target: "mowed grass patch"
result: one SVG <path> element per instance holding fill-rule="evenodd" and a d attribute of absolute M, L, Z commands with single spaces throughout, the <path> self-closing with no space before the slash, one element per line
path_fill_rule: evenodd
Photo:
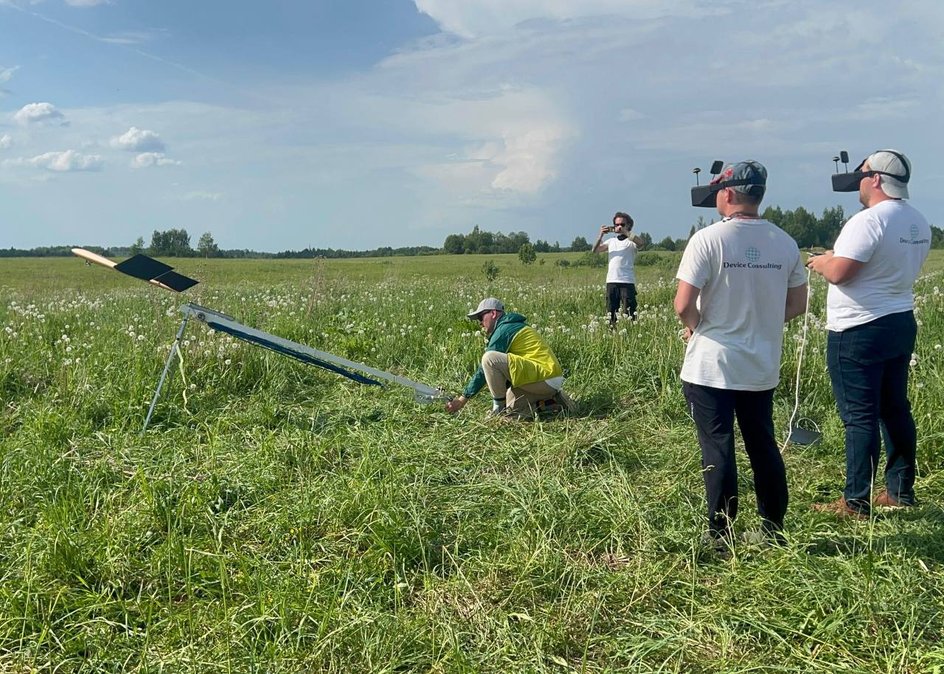
<path fill-rule="evenodd" d="M 671 305 L 678 254 L 660 254 L 640 270 L 640 320 L 605 328 L 602 269 L 557 265 L 558 255 L 526 267 L 513 256 L 440 256 L 333 261 L 173 260 L 176 269 L 203 282 L 181 297 L 77 260 L 0 260 L 0 668 L 16 671 L 431 671 L 448 672 L 541 671 L 933 671 L 944 666 L 944 590 L 942 400 L 944 313 L 941 271 L 930 271 L 918 284 L 919 341 L 912 369 L 912 397 L 919 430 L 919 507 L 863 523 L 838 521 L 809 511 L 810 503 L 838 497 L 843 479 L 842 435 L 825 370 L 824 283 L 814 279 L 811 323 L 806 337 L 799 412 L 825 433 L 820 445 L 786 449 L 791 498 L 786 548 L 737 547 L 731 560 L 714 559 L 698 546 L 704 515 L 699 453 L 677 381 L 683 350 Z M 487 400 L 475 400 L 457 417 L 414 403 L 409 389 L 366 387 L 190 324 L 148 432 L 139 432 L 181 317 L 177 307 L 189 300 L 226 312 L 245 324 L 458 393 L 481 356 L 483 338 L 463 315 L 485 295 L 496 295 L 542 330 L 568 370 L 568 388 L 581 404 L 577 416 L 522 425 L 486 421 Z M 804 331 L 798 321 L 786 328 L 783 380 L 776 399 L 777 430 L 784 432 L 795 403 L 792 383 Z M 739 532 L 756 526 L 750 471 L 743 460 Z M 500 269 L 490 282 L 481 267 L 489 259 Z"/>

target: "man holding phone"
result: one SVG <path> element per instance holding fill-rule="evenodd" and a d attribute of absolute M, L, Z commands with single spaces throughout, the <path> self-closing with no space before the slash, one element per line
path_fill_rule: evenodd
<path fill-rule="evenodd" d="M 602 225 L 593 249 L 595 253 L 607 251 L 608 255 L 608 270 L 606 280 L 607 308 L 610 315 L 610 329 L 614 328 L 617 320 L 617 311 L 621 309 L 623 314 L 635 321 L 637 314 L 637 295 L 635 281 L 634 265 L 637 252 L 645 246 L 644 242 L 640 237 L 631 235 L 633 220 L 627 213 L 617 212 L 613 217 L 611 226 Z M 604 234 L 613 232 L 615 236 L 603 241 Z"/>

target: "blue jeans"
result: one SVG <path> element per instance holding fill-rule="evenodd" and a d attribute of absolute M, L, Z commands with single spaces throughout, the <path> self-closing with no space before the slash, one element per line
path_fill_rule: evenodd
<path fill-rule="evenodd" d="M 872 484 L 876 476 L 883 436 L 886 450 L 885 482 L 888 493 L 902 503 L 913 503 L 916 459 L 916 429 L 907 394 L 909 363 L 916 341 L 917 327 L 913 311 L 888 315 L 841 332 L 829 331 L 827 343 L 827 362 L 837 407 L 845 429 L 846 477 L 844 496 L 850 507 L 865 513 L 870 512 Z"/>

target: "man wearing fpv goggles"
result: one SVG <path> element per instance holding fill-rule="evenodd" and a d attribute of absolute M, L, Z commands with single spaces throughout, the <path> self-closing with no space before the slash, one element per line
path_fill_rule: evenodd
<path fill-rule="evenodd" d="M 814 505 L 814 509 L 843 517 L 868 518 L 872 505 L 887 507 L 912 506 L 915 502 L 916 428 L 907 394 L 909 366 L 917 336 L 913 286 L 930 249 L 931 230 L 924 216 L 906 201 L 912 166 L 904 154 L 894 150 L 876 150 L 851 172 L 832 176 L 833 191 L 847 192 L 858 191 L 863 209 L 845 222 L 832 250 L 811 258 L 806 265 L 829 282 L 827 301 L 827 363 L 835 399 L 845 430 L 846 482 L 843 496 L 834 502 Z M 885 489 L 873 496 L 872 487 L 879 463 L 882 435 L 886 444 Z"/>
<path fill-rule="evenodd" d="M 762 536 L 780 543 L 789 497 L 784 463 L 776 441 L 773 420 L 773 393 L 779 382 L 784 323 L 806 312 L 807 278 L 797 243 L 784 231 L 762 217 L 758 211 L 766 190 L 767 170 L 761 163 L 752 160 L 728 164 L 709 185 L 692 188 L 692 205 L 716 208 L 722 219 L 692 235 L 684 251 L 677 274 L 678 288 L 673 307 L 683 324 L 687 345 L 680 377 L 700 446 L 708 512 L 708 529 L 703 541 L 723 555 L 733 539 L 733 524 L 738 512 L 738 486 L 734 423 L 738 422 L 752 469 Z"/>

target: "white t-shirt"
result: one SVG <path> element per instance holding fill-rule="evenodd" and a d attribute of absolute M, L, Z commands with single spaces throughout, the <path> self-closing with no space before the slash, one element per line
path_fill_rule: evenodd
<path fill-rule="evenodd" d="M 638 248 L 629 236 L 621 240 L 617 237 L 612 237 L 602 243 L 608 250 L 608 269 L 606 283 L 635 283 L 634 263 Z"/>
<path fill-rule="evenodd" d="M 923 215 L 907 202 L 899 200 L 887 200 L 854 214 L 843 227 L 834 245 L 834 255 L 866 263 L 850 281 L 840 285 L 829 284 L 827 296 L 827 329 L 839 332 L 887 315 L 909 311 L 914 307 L 913 285 L 929 252 L 931 235 L 930 227 Z"/>
<path fill-rule="evenodd" d="M 779 381 L 787 289 L 802 286 L 808 281 L 796 242 L 782 230 L 764 219 L 725 219 L 692 234 L 684 252 L 676 278 L 700 289 L 699 304 L 701 319 L 688 343 L 681 375 L 682 381 L 715 388 L 754 391 L 774 389 Z"/>

